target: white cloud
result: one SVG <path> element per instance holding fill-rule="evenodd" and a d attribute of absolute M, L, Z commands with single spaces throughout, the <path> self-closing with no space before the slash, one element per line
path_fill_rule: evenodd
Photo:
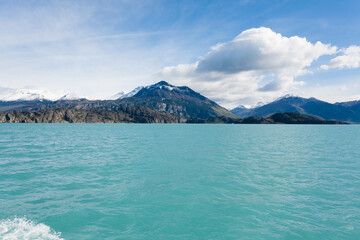
<path fill-rule="evenodd" d="M 296 75 L 302 74 L 305 67 L 310 66 L 313 61 L 326 54 L 332 54 L 336 52 L 336 47 L 332 47 L 318 42 L 314 44 L 307 41 L 306 38 L 301 38 L 296 36 L 288 38 L 274 32 L 270 28 L 261 27 L 247 30 L 238 35 L 235 39 L 229 42 L 216 45 L 199 63 L 198 71 L 213 71 L 231 73 L 256 70 L 280 73 L 292 73 Z"/>
<path fill-rule="evenodd" d="M 321 69 L 325 70 L 332 69 L 336 69 L 334 68 L 341 69 L 348 68 L 350 69 L 355 68 L 359 68 L 360 66 L 360 46 L 356 46 L 354 45 L 340 51 L 340 52 L 344 53 L 343 54 L 332 59 L 330 61 L 328 65 L 323 65 L 322 64 Z"/>
<path fill-rule="evenodd" d="M 233 107 L 239 104 L 252 104 L 257 101 L 265 101 L 285 93 L 293 88 L 303 85 L 305 83 L 295 80 L 296 77 L 312 72 L 308 69 L 320 56 L 335 54 L 337 50 L 336 47 L 318 42 L 314 44 L 301 37 L 295 36 L 287 38 L 275 32 L 268 28 L 263 27 L 259 28 L 255 28 L 244 31 L 231 41 L 215 45 L 207 54 L 194 64 L 182 64 L 175 66 L 164 68 L 156 77 L 182 85 L 188 85 L 201 92 L 205 95 L 228 107 Z"/>

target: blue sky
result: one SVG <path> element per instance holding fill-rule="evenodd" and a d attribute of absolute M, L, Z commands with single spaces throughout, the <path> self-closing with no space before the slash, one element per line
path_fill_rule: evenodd
<path fill-rule="evenodd" d="M 180 85 L 187 85 L 229 108 L 242 104 L 251 105 L 261 101 L 266 102 L 288 93 L 308 97 L 312 96 L 331 102 L 360 99 L 360 71 L 356 63 L 359 54 L 356 47 L 345 51 L 348 47 L 360 45 L 360 1 L 354 1 L 247 0 L 233 1 L 229 0 L 215 1 L 138 1 L 134 0 L 118 1 L 105 0 L 101 1 L 6 1 L 0 0 L 0 87 L 17 88 L 44 88 L 53 91 L 73 91 L 90 96 L 103 98 L 124 90 L 129 91 L 140 85 L 148 85 L 161 80 Z M 256 51 L 265 47 L 271 51 L 266 56 Z M 304 46 L 308 47 L 305 56 L 301 56 Z M 228 72 L 230 64 L 234 71 Z M 332 61 L 337 56 L 346 56 Z M 294 36 L 303 39 L 297 41 Z M 319 40 L 322 45 L 316 45 Z"/>

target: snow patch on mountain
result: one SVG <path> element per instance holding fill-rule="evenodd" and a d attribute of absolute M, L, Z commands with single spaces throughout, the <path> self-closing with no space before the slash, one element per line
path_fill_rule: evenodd
<path fill-rule="evenodd" d="M 122 91 L 108 98 L 108 100 L 113 100 L 122 99 L 123 97 L 126 93 L 127 92 Z"/>
<path fill-rule="evenodd" d="M 293 94 L 287 94 L 283 96 L 276 99 L 274 102 L 284 99 L 291 98 L 300 98 L 300 96 Z"/>
<path fill-rule="evenodd" d="M 250 109 L 258 108 L 263 106 L 267 104 L 268 103 L 260 102 L 255 103 L 257 104 L 251 105 Z"/>
<path fill-rule="evenodd" d="M 259 108 L 267 104 L 268 103 L 260 102 L 255 103 L 257 104 L 251 105 L 240 105 L 232 110 L 238 109 L 239 110 L 241 109 L 246 110 L 250 110 L 254 109 Z"/>
<path fill-rule="evenodd" d="M 178 91 L 182 91 L 182 89 L 180 89 L 180 88 L 170 84 L 165 81 L 161 81 L 155 84 L 151 85 L 150 85 L 144 88 L 149 89 L 156 89 L 154 88 L 161 89 L 165 89 L 169 91 L 177 90 Z"/>
<path fill-rule="evenodd" d="M 249 109 L 249 108 L 243 105 L 240 105 L 237 107 L 233 109 Z"/>
<path fill-rule="evenodd" d="M 131 97 L 138 93 L 138 92 L 144 88 L 143 86 L 140 86 L 127 93 L 123 91 L 116 94 L 110 97 L 109 100 L 115 100 Z"/>
<path fill-rule="evenodd" d="M 90 97 L 77 93 L 73 92 L 69 92 L 71 93 L 67 93 L 63 95 L 63 96 L 56 100 L 71 100 L 86 99 L 90 99 Z"/>

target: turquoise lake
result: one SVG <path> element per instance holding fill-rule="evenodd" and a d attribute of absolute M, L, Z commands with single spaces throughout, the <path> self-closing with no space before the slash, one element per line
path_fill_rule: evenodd
<path fill-rule="evenodd" d="M 0 239 L 122 239 L 126 240 L 145 239 L 155 240 L 194 239 L 212 240 L 257 239 L 360 239 L 360 125 L 254 125 L 118 124 L 0 124 L 0 229 Z"/>

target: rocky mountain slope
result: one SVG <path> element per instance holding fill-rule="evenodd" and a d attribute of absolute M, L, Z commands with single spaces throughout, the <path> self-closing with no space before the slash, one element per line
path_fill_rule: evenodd
<path fill-rule="evenodd" d="M 50 109 L 31 112 L 20 112 L 0 113 L 0 122 L 5 123 L 180 123 L 185 121 L 185 120 L 165 112 L 160 112 L 152 110 L 146 107 L 124 107 L 116 111 L 93 109 L 84 110 L 70 109 Z"/>
<path fill-rule="evenodd" d="M 189 119 L 179 118 L 171 114 L 164 112 L 160 112 L 152 110 L 146 107 L 125 107 L 121 110 L 114 111 L 106 110 L 87 110 L 65 109 L 51 109 L 32 112 L 22 112 L 0 113 L 0 123 L 197 123 L 220 123 L 243 124 L 343 124 L 340 122 L 323 120 L 294 113 L 277 113 L 267 118 L 253 117 L 242 119 L 238 118 L 238 119 L 222 117 L 212 117 L 205 119 L 199 119 L 193 118 Z"/>

